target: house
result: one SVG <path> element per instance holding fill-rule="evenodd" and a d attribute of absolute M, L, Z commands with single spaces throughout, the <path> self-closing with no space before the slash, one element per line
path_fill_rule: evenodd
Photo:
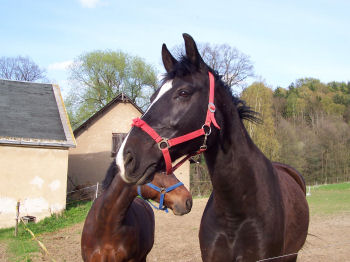
<path fill-rule="evenodd" d="M 109 103 L 73 131 L 77 142 L 77 147 L 69 149 L 69 163 L 68 174 L 69 178 L 68 185 L 68 191 L 71 191 L 78 187 L 90 186 L 102 181 L 110 164 L 113 160 L 122 141 L 131 128 L 132 119 L 141 116 L 143 112 L 133 101 L 124 94 L 119 94 Z M 189 188 L 189 161 L 179 168 L 175 173 L 178 178 Z"/>
<path fill-rule="evenodd" d="M 20 216 L 34 216 L 39 220 L 54 213 L 58 213 L 65 209 L 66 205 L 67 174 L 68 166 L 68 149 L 76 146 L 74 137 L 58 85 L 13 81 L 0 79 L 0 185 L 0 227 L 6 227 L 15 225 L 16 203 L 20 201 Z"/>

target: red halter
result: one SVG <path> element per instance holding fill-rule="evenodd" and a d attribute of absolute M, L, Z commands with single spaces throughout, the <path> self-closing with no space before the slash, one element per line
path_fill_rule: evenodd
<path fill-rule="evenodd" d="M 162 151 L 166 166 L 166 173 L 170 174 L 188 159 L 193 156 L 199 154 L 203 152 L 207 149 L 206 140 L 207 142 L 207 137 L 211 132 L 211 122 L 218 130 L 221 127 L 216 122 L 214 114 L 216 109 L 214 103 L 214 94 L 215 82 L 213 74 L 210 72 L 208 72 L 209 76 L 209 84 L 210 84 L 208 109 L 205 122 L 202 127 L 202 128 L 184 135 L 175 138 L 169 139 L 161 137 L 159 134 L 144 121 L 142 119 L 138 118 L 133 119 L 132 125 L 140 128 L 150 136 L 157 143 L 160 150 Z M 196 153 L 190 154 L 180 161 L 176 166 L 172 167 L 172 163 L 169 151 L 169 148 L 179 144 L 196 138 L 203 135 L 205 135 L 203 144 L 200 148 Z"/>

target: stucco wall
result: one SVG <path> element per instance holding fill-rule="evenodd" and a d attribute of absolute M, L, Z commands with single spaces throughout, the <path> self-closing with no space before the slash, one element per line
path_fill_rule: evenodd
<path fill-rule="evenodd" d="M 112 133 L 128 133 L 131 127 L 132 119 L 141 116 L 140 112 L 135 107 L 129 103 L 119 103 L 113 106 L 93 123 L 76 137 L 77 147 L 69 149 L 68 175 L 75 185 L 94 184 L 103 180 L 108 167 L 112 160 L 111 154 L 112 146 Z M 68 189 L 69 191 L 73 189 L 73 185 L 68 181 Z"/>
<path fill-rule="evenodd" d="M 0 227 L 14 226 L 15 222 L 16 205 L 17 201 L 21 201 L 20 212 L 20 216 L 29 215 L 36 216 L 38 220 L 55 213 L 60 212 L 65 208 L 66 202 L 67 175 L 68 159 L 68 150 L 60 149 L 38 148 L 7 146 L 0 146 L 0 176 L 1 180 L 0 187 Z"/>

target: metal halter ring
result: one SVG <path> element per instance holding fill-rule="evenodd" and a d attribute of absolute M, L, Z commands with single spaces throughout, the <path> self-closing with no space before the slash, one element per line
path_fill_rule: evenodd
<path fill-rule="evenodd" d="M 202 144 L 204 145 L 200 146 L 200 150 L 206 150 L 207 149 L 207 145 L 206 144 Z"/>
<path fill-rule="evenodd" d="M 216 111 L 216 107 L 215 107 L 214 103 L 209 102 L 208 106 L 208 110 L 213 113 Z"/>
<path fill-rule="evenodd" d="M 206 136 L 210 135 L 211 133 L 211 127 L 205 124 L 202 126 L 202 130 L 203 129 Z M 207 133 L 205 127 L 209 128 L 208 129 L 208 131 Z"/>
<path fill-rule="evenodd" d="M 158 141 L 158 146 L 160 150 L 167 148 L 168 148 L 170 147 L 168 141 L 168 139 L 164 138 L 159 142 Z"/>

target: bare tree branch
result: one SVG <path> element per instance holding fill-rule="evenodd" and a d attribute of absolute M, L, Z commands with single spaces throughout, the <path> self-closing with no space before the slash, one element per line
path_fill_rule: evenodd
<path fill-rule="evenodd" d="M 254 68 L 249 56 L 241 52 L 237 49 L 226 44 L 216 45 L 212 45 L 208 43 L 199 43 L 198 46 L 199 51 L 203 59 L 211 68 L 215 70 L 221 75 L 223 79 L 230 87 L 243 85 L 245 80 L 249 77 L 254 77 Z M 185 53 L 182 45 L 177 45 L 172 50 L 173 54 L 178 57 Z"/>
<path fill-rule="evenodd" d="M 32 61 L 29 57 L 17 56 L 19 57 L 0 57 L 0 78 L 12 80 L 24 81 L 28 81 L 32 82 L 40 80 L 46 80 L 45 71 L 44 69 L 40 69 L 38 65 Z"/>

